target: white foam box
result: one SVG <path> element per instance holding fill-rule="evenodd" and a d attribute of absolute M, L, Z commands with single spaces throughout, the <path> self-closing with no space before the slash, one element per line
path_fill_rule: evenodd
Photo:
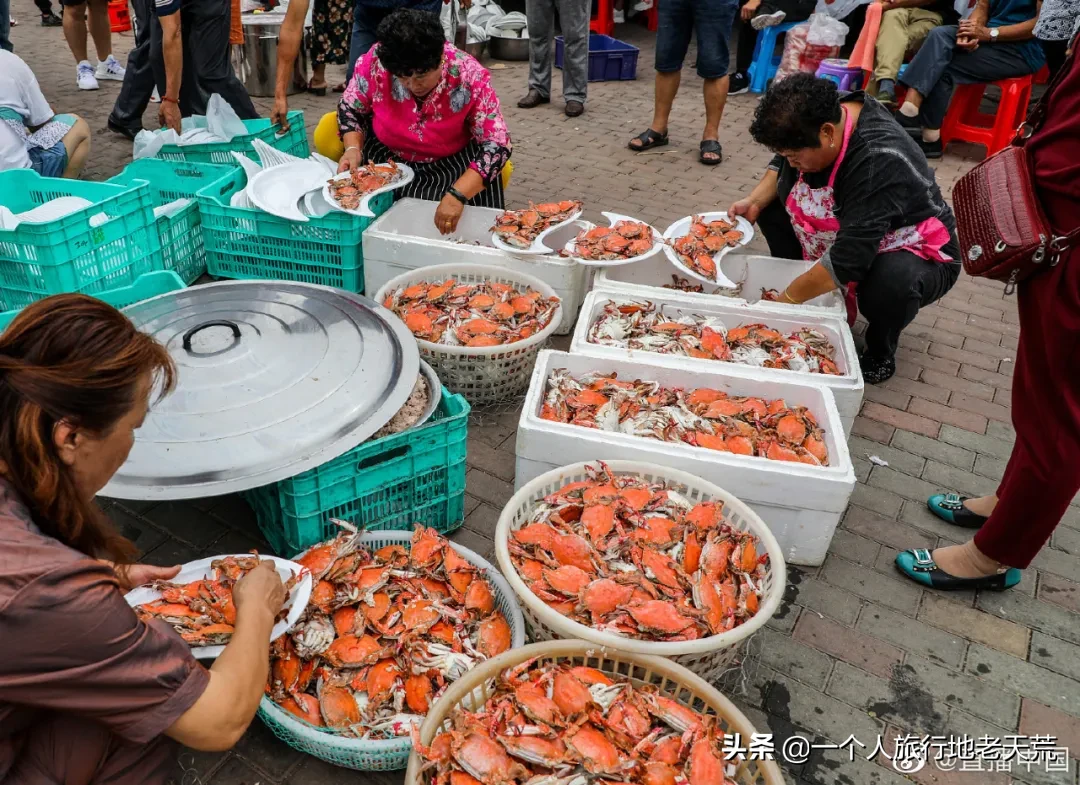
<path fill-rule="evenodd" d="M 721 362 L 707 369 L 676 368 L 626 359 L 620 360 L 545 350 L 537 359 L 517 431 L 515 488 L 519 489 L 544 472 L 576 462 L 623 459 L 649 462 L 681 469 L 715 483 L 751 506 L 775 534 L 789 563 L 815 566 L 823 562 L 836 528 L 848 504 L 856 479 L 832 392 L 822 385 L 748 378 L 730 373 Z M 823 429 L 830 465 L 820 467 L 720 452 L 683 443 L 675 443 L 544 420 L 539 417 L 550 373 L 562 367 L 578 378 L 590 372 L 617 373 L 620 379 L 657 381 L 665 385 L 685 388 L 710 387 L 734 395 L 784 399 L 791 405 L 806 405 Z"/>
<path fill-rule="evenodd" d="M 607 303 L 651 302 L 655 307 L 676 318 L 685 315 L 718 318 L 729 329 L 745 324 L 762 323 L 786 335 L 805 327 L 812 328 L 822 333 L 837 350 L 835 361 L 842 375 L 808 374 L 785 369 L 762 368 L 734 363 L 721 363 L 721 367 L 732 376 L 769 381 L 793 381 L 819 384 L 832 390 L 845 435 L 850 436 L 852 426 L 863 400 L 864 384 L 851 331 L 845 319 L 832 315 L 801 315 L 765 307 L 730 305 L 724 304 L 720 297 L 704 303 L 683 297 L 681 293 L 663 289 L 663 295 L 648 298 L 615 291 L 595 290 L 586 295 L 569 350 L 573 353 L 620 359 L 630 359 L 667 367 L 710 370 L 719 361 L 590 343 L 588 337 L 589 331 Z"/>
<path fill-rule="evenodd" d="M 408 198 L 398 201 L 363 233 L 365 291 L 372 295 L 391 279 L 405 272 L 437 264 L 487 264 L 532 275 L 548 283 L 562 300 L 563 319 L 555 334 L 569 335 L 591 281 L 590 268 L 558 256 L 556 252 L 577 235 L 581 227 L 576 221 L 546 237 L 545 244 L 552 248 L 552 255 L 512 255 L 491 246 L 491 228 L 502 210 L 468 206 L 464 210 L 456 232 L 448 237 L 441 235 L 433 223 L 437 202 Z"/>
<path fill-rule="evenodd" d="M 721 258 L 720 268 L 730 280 L 742 284 L 741 297 L 730 297 L 714 294 L 706 284 L 704 293 L 676 292 L 681 296 L 700 302 L 719 302 L 736 305 L 755 305 L 759 303 L 762 289 L 774 289 L 782 292 L 790 282 L 814 265 L 808 262 L 732 252 Z M 665 254 L 660 254 L 638 264 L 601 268 L 595 278 L 594 289 L 611 289 L 649 298 L 661 297 L 660 293 L 678 291 L 663 288 L 672 282 L 673 275 L 688 279 L 684 272 L 672 265 Z M 846 315 L 843 297 L 837 290 L 798 305 L 776 302 L 768 302 L 762 304 L 788 313 L 827 314 Z"/>

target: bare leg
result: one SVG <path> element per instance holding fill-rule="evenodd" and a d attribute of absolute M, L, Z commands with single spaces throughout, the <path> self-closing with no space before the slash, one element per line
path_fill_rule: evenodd
<path fill-rule="evenodd" d="M 78 5 L 71 5 L 63 7 L 63 29 L 67 43 L 77 63 L 87 61 L 87 41 L 86 2 Z"/>
<path fill-rule="evenodd" d="M 952 545 L 935 549 L 931 555 L 938 567 L 948 574 L 958 578 L 974 578 L 994 575 L 999 569 L 999 563 L 979 551 L 972 539 L 961 545 Z"/>
<path fill-rule="evenodd" d="M 70 179 L 77 179 L 84 166 L 90 150 L 91 140 L 91 131 L 86 121 L 76 115 L 76 122 L 62 140 L 67 152 L 68 160 L 63 176 Z"/>
<path fill-rule="evenodd" d="M 325 63 L 316 63 L 312 65 L 312 77 L 310 81 L 310 87 L 315 88 L 325 88 L 327 85 L 325 77 Z"/>
<path fill-rule="evenodd" d="M 994 495 L 967 499 L 963 506 L 970 511 L 978 515 L 985 517 L 989 517 L 992 513 L 998 502 L 998 497 Z"/>
<path fill-rule="evenodd" d="M 916 90 L 912 88 L 909 88 L 906 93 L 904 100 L 905 103 L 910 103 L 917 109 L 920 107 L 923 101 L 923 96 Z"/>
<path fill-rule="evenodd" d="M 718 140 L 718 132 L 728 93 L 729 76 L 714 79 L 705 79 L 703 89 L 706 112 L 705 126 L 702 138 L 704 140 Z M 718 155 L 714 153 L 706 153 L 705 156 L 710 159 L 717 159 Z"/>
<path fill-rule="evenodd" d="M 103 62 L 112 54 L 111 43 L 111 28 L 108 13 L 108 0 L 89 0 L 89 30 L 94 42 L 99 61 Z"/>
<path fill-rule="evenodd" d="M 660 134 L 667 134 L 669 117 L 672 106 L 678 91 L 681 79 L 681 71 L 674 71 L 670 72 L 657 72 L 655 82 L 654 114 L 650 128 Z"/>

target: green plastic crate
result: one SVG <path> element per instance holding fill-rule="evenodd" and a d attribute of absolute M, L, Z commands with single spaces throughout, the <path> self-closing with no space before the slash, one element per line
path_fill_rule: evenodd
<path fill-rule="evenodd" d="M 302 111 L 292 111 L 287 114 L 291 129 L 278 139 L 277 126 L 268 119 L 243 120 L 249 134 L 235 137 L 231 141 L 190 145 L 164 145 L 157 154 L 157 158 L 168 160 L 236 165 L 232 152 L 240 153 L 257 162 L 258 158 L 250 143 L 255 139 L 259 139 L 280 151 L 306 159 L 310 154 Z"/>
<path fill-rule="evenodd" d="M 423 426 L 359 445 L 348 453 L 290 479 L 244 493 L 254 510 L 262 533 L 278 554 L 292 555 L 335 535 L 339 528 L 329 520 L 337 517 L 371 530 L 411 530 L 417 522 L 446 533 L 460 527 L 464 517 L 467 424 L 470 408 L 464 397 L 444 391 L 439 405 L 431 420 Z"/>
<path fill-rule="evenodd" d="M 145 158 L 134 161 L 126 166 L 123 172 L 106 181 L 127 186 L 135 180 L 148 181 L 154 207 L 159 207 L 180 199 L 191 199 L 190 203 L 176 214 L 158 217 L 156 223 L 162 254 L 162 265 L 165 270 L 175 271 L 186 284 L 191 284 L 207 271 L 206 258 L 198 201 L 196 195 L 198 191 L 231 175 L 236 166 Z"/>
<path fill-rule="evenodd" d="M 290 221 L 253 208 L 234 207 L 229 204 L 231 193 L 246 186 L 246 176 L 241 169 L 235 169 L 232 183 L 220 181 L 199 192 L 200 212 L 207 255 L 208 272 L 213 276 L 234 279 L 273 279 L 325 285 L 358 293 L 364 293 L 362 234 L 375 219 L 334 211 L 322 217 L 303 222 Z M 386 192 L 375 197 L 370 204 L 371 211 L 378 217 L 393 204 L 393 192 Z"/>
<path fill-rule="evenodd" d="M 175 272 L 161 270 L 142 274 L 132 285 L 95 294 L 94 296 L 119 309 L 165 293 L 185 288 L 185 284 Z M 4 330 L 22 309 L 0 312 L 0 331 Z"/>
<path fill-rule="evenodd" d="M 49 295 L 70 292 L 93 294 L 132 284 L 141 274 L 161 268 L 160 246 L 154 220 L 152 200 L 147 182 L 135 181 L 126 186 L 42 177 L 31 169 L 0 171 L 0 204 L 18 214 L 59 197 L 74 196 L 89 200 L 92 205 L 51 221 L 40 223 L 22 223 L 12 230 L 0 230 L 0 311 L 18 309 Z M 103 223 L 96 217 L 106 215 Z"/>

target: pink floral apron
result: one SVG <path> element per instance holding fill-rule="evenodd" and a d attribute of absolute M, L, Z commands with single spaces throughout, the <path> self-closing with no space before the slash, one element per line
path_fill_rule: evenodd
<path fill-rule="evenodd" d="M 836 174 L 846 154 L 853 125 L 851 117 L 845 107 L 845 124 L 842 146 L 825 187 L 816 189 L 808 186 L 801 174 L 784 204 L 802 248 L 804 259 L 813 262 L 819 261 L 834 243 L 841 223 L 835 214 L 834 183 Z M 904 227 L 886 233 L 879 246 L 879 253 L 904 249 L 924 259 L 939 262 L 948 262 L 952 259 L 941 250 L 950 240 L 949 232 L 941 221 L 932 217 L 912 226 Z M 845 299 L 849 324 L 853 325 L 857 315 L 856 282 L 848 283 Z"/>

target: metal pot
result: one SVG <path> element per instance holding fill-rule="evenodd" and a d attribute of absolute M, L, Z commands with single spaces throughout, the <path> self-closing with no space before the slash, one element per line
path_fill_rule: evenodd
<path fill-rule="evenodd" d="M 231 47 L 231 58 L 234 71 L 252 97 L 273 97 L 275 92 L 278 38 L 284 14 L 245 14 L 242 18 L 244 44 Z M 309 31 L 305 31 L 294 67 L 294 73 L 288 89 L 289 95 L 301 92 L 306 88 L 308 69 Z"/>
<path fill-rule="evenodd" d="M 499 60 L 516 61 L 527 61 L 529 57 L 529 39 L 501 37 L 492 35 L 488 41 L 488 51 L 492 57 Z"/>

